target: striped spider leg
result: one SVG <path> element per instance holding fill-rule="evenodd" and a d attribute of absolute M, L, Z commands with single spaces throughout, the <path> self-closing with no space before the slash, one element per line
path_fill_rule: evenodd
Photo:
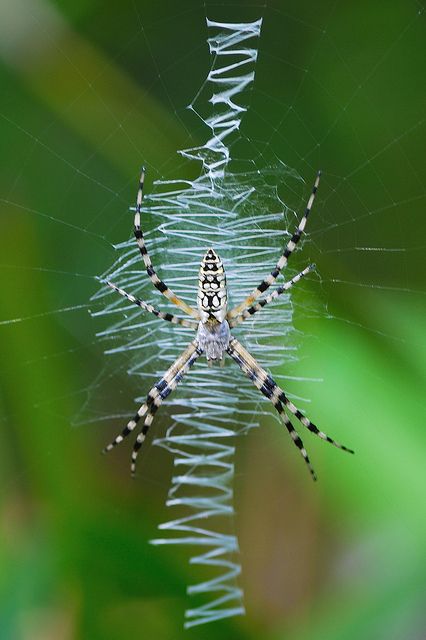
<path fill-rule="evenodd" d="M 110 451 L 124 440 L 136 427 L 139 421 L 144 418 L 143 424 L 135 441 L 131 458 L 131 474 L 135 474 L 137 456 L 152 423 L 156 412 L 162 403 L 177 386 L 187 372 L 203 352 L 199 347 L 196 340 L 193 340 L 166 372 L 163 376 L 151 389 L 148 393 L 145 403 L 141 406 L 133 418 L 127 424 L 123 430 L 110 444 L 106 446 L 103 452 L 106 453 Z"/>
<path fill-rule="evenodd" d="M 229 320 L 229 325 L 231 328 L 236 326 L 245 320 L 251 317 L 282 294 L 288 290 L 305 276 L 312 271 L 315 270 L 315 265 L 311 264 L 298 274 L 291 279 L 290 281 L 286 282 L 264 298 L 259 300 L 256 304 L 246 309 L 238 316 Z"/>
<path fill-rule="evenodd" d="M 140 221 L 144 176 L 143 170 L 137 200 L 135 219 L 135 236 L 149 276 L 155 287 L 180 308 L 198 321 L 181 318 L 158 310 L 151 305 L 132 295 L 111 282 L 104 281 L 109 287 L 134 304 L 163 320 L 196 330 L 195 338 L 148 393 L 146 400 L 122 431 L 103 451 L 108 452 L 123 441 L 136 427 L 139 422 L 144 419 L 135 441 L 131 458 L 131 471 L 134 476 L 137 457 L 158 409 L 171 392 L 175 389 L 198 358 L 204 354 L 208 363 L 222 362 L 226 353 L 237 363 L 243 372 L 273 405 L 279 414 L 293 441 L 300 451 L 314 479 L 316 478 L 304 445 L 286 412 L 295 416 L 303 426 L 320 438 L 347 452 L 354 453 L 350 449 L 336 442 L 314 425 L 288 398 L 286 394 L 238 341 L 230 334 L 230 327 L 234 327 L 253 315 L 290 288 L 314 269 L 314 265 L 310 265 L 264 298 L 253 304 L 259 297 L 276 279 L 295 247 L 303 231 L 312 205 L 319 180 L 318 174 L 305 214 L 279 260 L 275 269 L 247 299 L 231 311 L 227 313 L 227 288 L 225 271 L 221 259 L 212 248 L 207 250 L 201 262 L 198 285 L 197 310 L 193 309 L 177 298 L 157 276 L 148 254 L 140 226 Z"/>
<path fill-rule="evenodd" d="M 132 454 L 131 471 L 134 476 L 138 452 L 154 419 L 154 415 L 165 398 L 173 391 L 196 360 L 205 352 L 208 362 L 222 359 L 229 340 L 229 326 L 225 319 L 227 300 L 225 272 L 221 261 L 211 248 L 206 253 L 200 267 L 198 296 L 197 301 L 199 315 L 202 319 L 199 324 L 160 312 L 150 305 L 126 292 L 111 282 L 105 282 L 108 286 L 131 302 L 164 320 L 168 320 L 174 324 L 180 324 L 197 329 L 196 338 L 172 365 L 160 380 L 150 391 L 145 402 L 116 438 L 104 449 L 105 453 L 110 451 L 119 444 L 133 431 L 140 420 L 144 418 L 143 425 L 136 439 Z"/>
<path fill-rule="evenodd" d="M 126 292 L 126 291 L 109 281 L 104 281 L 109 287 L 131 302 L 154 315 L 158 318 L 181 326 L 197 329 L 198 325 L 195 321 L 188 320 L 178 317 L 173 314 L 160 311 L 155 308 L 151 305 L 136 297 Z"/>
<path fill-rule="evenodd" d="M 313 204 L 320 180 L 321 172 L 318 171 L 310 197 L 307 204 L 305 212 L 299 223 L 297 228 L 288 242 L 275 267 L 271 272 L 251 293 L 244 301 L 228 312 L 228 320 L 238 316 L 249 307 L 274 283 L 284 267 L 286 266 L 289 258 L 296 247 L 305 228 L 307 220 Z"/>
<path fill-rule="evenodd" d="M 187 314 L 199 320 L 199 315 L 196 310 L 189 306 L 174 293 L 158 276 L 154 268 L 149 254 L 146 245 L 141 225 L 141 213 L 143 197 L 143 193 L 145 174 L 145 167 L 143 167 L 141 173 L 136 202 L 134 222 L 134 233 L 139 250 L 145 265 L 147 273 L 154 287 L 158 290 L 169 300 Z"/>
<path fill-rule="evenodd" d="M 283 406 L 300 421 L 301 424 L 320 438 L 332 444 L 336 447 L 350 453 L 354 453 L 354 451 L 335 441 L 326 434 L 318 429 L 288 398 L 286 394 L 277 384 L 273 379 L 256 361 L 250 354 L 236 339 L 231 336 L 227 352 L 256 387 L 273 405 L 278 412 L 288 431 L 293 441 L 300 451 L 307 465 L 314 480 L 316 480 L 316 475 L 311 465 L 308 455 L 301 439 L 291 422 L 284 412 Z"/>

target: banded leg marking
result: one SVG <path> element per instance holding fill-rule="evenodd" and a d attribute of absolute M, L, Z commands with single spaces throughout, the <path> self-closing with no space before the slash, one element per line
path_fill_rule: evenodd
<path fill-rule="evenodd" d="M 316 425 L 309 420 L 287 397 L 284 391 L 276 385 L 276 389 L 279 393 L 278 398 L 296 418 L 300 421 L 303 426 L 323 440 L 342 450 L 352 454 L 354 454 L 355 451 L 334 440 L 325 433 L 318 429 Z"/>
<path fill-rule="evenodd" d="M 162 312 L 158 310 L 151 305 L 132 295 L 127 293 L 127 292 L 109 281 L 104 282 L 112 289 L 131 302 L 159 318 L 177 325 L 197 329 L 198 325 L 197 323 L 190 320 L 183 319 L 178 317 L 173 314 Z"/>
<path fill-rule="evenodd" d="M 145 403 L 140 408 L 134 417 L 131 419 L 123 430 L 102 452 L 106 453 L 110 451 L 119 444 L 133 431 L 140 420 L 144 417 L 144 424 L 136 440 L 135 447 L 132 456 L 132 475 L 134 471 L 138 451 L 152 423 L 155 413 L 163 401 L 176 387 L 186 373 L 202 352 L 194 339 L 166 372 L 162 378 L 154 385 L 148 393 Z"/>
<path fill-rule="evenodd" d="M 316 481 L 317 477 L 305 448 L 302 440 L 288 417 L 285 413 L 281 401 L 273 398 L 272 390 L 266 378 L 269 377 L 263 369 L 258 365 L 254 367 L 248 361 L 244 354 L 249 355 L 235 339 L 231 339 L 227 352 L 239 366 L 243 372 L 253 383 L 272 403 L 288 431 L 291 438 L 294 443 L 299 450 L 307 466 L 314 481 Z M 249 358 L 255 362 L 251 356 Z"/>
<path fill-rule="evenodd" d="M 131 456 L 131 475 L 134 476 L 136 469 L 136 463 L 139 451 L 144 441 L 158 409 L 171 392 L 175 390 L 178 385 L 194 363 L 203 352 L 196 347 L 194 342 L 191 351 L 187 349 L 178 360 L 181 362 L 173 377 L 170 374 L 172 368 L 170 368 L 159 382 L 150 391 L 147 399 L 148 411 L 141 429 L 136 439 Z M 172 366 L 176 369 L 176 365 L 178 361 Z"/>
<path fill-rule="evenodd" d="M 270 399 L 274 403 L 276 399 L 283 403 L 286 407 L 301 423 L 305 427 L 320 438 L 328 442 L 338 448 L 353 454 L 353 450 L 337 442 L 321 431 L 288 399 L 285 393 L 277 384 L 273 379 L 256 361 L 244 347 L 234 338 L 229 342 L 246 363 L 248 367 L 256 372 L 261 377 L 263 385 L 259 387 L 260 391 Z M 267 396 L 268 392 L 271 396 Z"/>
<path fill-rule="evenodd" d="M 122 442 L 134 429 L 141 418 L 145 415 L 148 410 L 148 406 L 145 402 L 139 409 L 135 416 L 130 420 L 126 426 L 118 436 L 109 444 L 102 450 L 104 454 L 110 451 L 116 446 Z"/>
<path fill-rule="evenodd" d="M 134 235 L 148 275 L 155 288 L 161 292 L 165 297 L 187 314 L 199 320 L 199 315 L 197 311 L 189 306 L 174 293 L 158 276 L 154 268 L 146 246 L 141 226 L 141 210 L 143 198 L 143 193 L 145 173 L 145 168 L 142 168 L 137 196 L 134 221 Z"/>
<path fill-rule="evenodd" d="M 315 472 L 313 468 L 306 450 L 303 444 L 303 442 L 295 428 L 293 426 L 290 420 L 284 411 L 282 404 L 279 401 L 275 406 L 294 443 L 300 451 L 301 454 L 307 466 L 314 481 L 316 481 L 317 477 Z"/>
<path fill-rule="evenodd" d="M 255 385 L 272 403 L 279 413 L 281 413 L 278 407 L 279 403 L 283 404 L 301 423 L 305 427 L 320 438 L 328 442 L 334 446 L 349 453 L 354 453 L 353 450 L 337 442 L 321 431 L 306 417 L 300 411 L 287 397 L 285 393 L 276 383 L 273 379 L 256 361 L 235 338 L 232 338 L 229 345 L 228 350 L 229 355 L 237 362 L 247 376 L 252 380 Z M 301 448 L 301 452 L 310 467 L 309 460 L 305 455 L 299 443 L 295 441 L 296 445 Z"/>
<path fill-rule="evenodd" d="M 246 308 L 251 306 L 259 297 L 263 293 L 274 283 L 282 270 L 286 265 L 290 256 L 296 247 L 305 228 L 307 220 L 313 204 L 320 180 L 321 173 L 320 170 L 317 174 L 311 194 L 304 214 L 291 238 L 288 242 L 284 250 L 275 267 L 271 272 L 252 292 L 245 300 L 229 312 L 228 317 L 233 318 L 241 314 Z"/>
<path fill-rule="evenodd" d="M 290 281 L 286 282 L 263 299 L 259 300 L 256 304 L 244 310 L 240 315 L 233 319 L 229 320 L 230 327 L 234 327 L 253 315 L 282 294 L 288 290 L 305 276 L 315 269 L 315 265 L 311 264 L 298 274 L 291 279 Z"/>

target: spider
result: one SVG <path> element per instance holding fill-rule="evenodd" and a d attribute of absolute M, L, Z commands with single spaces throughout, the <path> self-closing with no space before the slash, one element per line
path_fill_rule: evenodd
<path fill-rule="evenodd" d="M 226 353 L 232 358 L 260 392 L 273 404 L 296 446 L 299 450 L 314 480 L 316 475 L 302 441 L 287 414 L 293 415 L 306 428 L 320 438 L 349 453 L 355 452 L 336 442 L 309 420 L 289 399 L 285 392 L 231 333 L 231 329 L 255 314 L 290 288 L 314 269 L 315 265 L 309 265 L 290 280 L 281 285 L 264 297 L 260 298 L 275 282 L 300 240 L 315 198 L 320 179 L 321 171 L 317 174 L 305 212 L 274 268 L 248 296 L 245 300 L 231 310 L 227 310 L 227 288 L 225 271 L 221 259 L 211 247 L 206 252 L 200 265 L 197 301 L 197 309 L 192 308 L 177 296 L 158 276 L 148 252 L 141 227 L 141 217 L 145 172 L 143 167 L 141 174 L 136 202 L 134 222 L 134 235 L 148 275 L 154 287 L 192 319 L 186 319 L 158 310 L 151 305 L 125 291 L 109 281 L 104 281 L 109 287 L 134 304 L 161 319 L 173 324 L 193 328 L 196 332 L 195 337 L 157 383 L 149 391 L 145 402 L 117 437 L 104 450 L 104 454 L 122 442 L 137 426 L 139 422 L 143 422 L 135 441 L 131 458 L 131 475 L 135 474 L 137 457 L 158 409 L 163 402 L 178 385 L 198 358 L 204 354 L 209 364 L 216 360 L 222 362 Z"/>

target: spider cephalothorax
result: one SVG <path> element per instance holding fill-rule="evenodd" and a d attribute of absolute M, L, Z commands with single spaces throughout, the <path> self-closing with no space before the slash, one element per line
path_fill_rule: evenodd
<path fill-rule="evenodd" d="M 225 352 L 236 362 L 243 372 L 266 398 L 271 401 L 293 441 L 300 451 L 314 479 L 316 477 L 301 439 L 291 422 L 286 412 L 296 417 L 300 424 L 322 439 L 341 449 L 353 453 L 353 451 L 336 442 L 314 425 L 289 399 L 286 394 L 231 333 L 231 329 L 256 313 L 283 293 L 314 269 L 314 265 L 310 265 L 291 279 L 287 281 L 259 300 L 260 296 L 274 284 L 297 245 L 304 230 L 316 193 L 320 177 L 319 171 L 304 214 L 273 269 L 248 296 L 245 300 L 231 310 L 227 311 L 227 289 L 225 271 L 221 260 L 212 248 L 207 251 L 200 265 L 197 301 L 197 310 L 191 307 L 172 292 L 156 273 L 147 249 L 141 227 L 141 214 L 145 169 L 141 175 L 135 210 L 134 233 L 147 273 L 154 287 L 192 319 L 181 318 L 169 313 L 160 311 L 112 283 L 105 282 L 115 291 L 143 309 L 166 321 L 183 326 L 193 328 L 196 332 L 195 338 L 156 384 L 149 391 L 145 402 L 123 430 L 104 451 L 110 451 L 135 429 L 136 425 L 143 419 L 143 423 L 133 448 L 131 470 L 133 475 L 139 450 L 153 421 L 154 415 L 165 398 L 174 390 L 193 364 L 201 355 L 205 355 L 208 361 L 222 360 Z"/>

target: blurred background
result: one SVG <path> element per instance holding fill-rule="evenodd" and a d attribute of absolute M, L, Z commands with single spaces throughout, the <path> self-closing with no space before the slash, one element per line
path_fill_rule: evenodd
<path fill-rule="evenodd" d="M 0 7 L 0 151 L 1 297 L 0 301 L 1 415 L 0 476 L 0 638 L 7 640 L 110 640 L 139 637 L 176 640 L 180 638 L 353 639 L 419 640 L 426 637 L 426 561 L 424 373 L 425 121 L 425 17 L 420 2 L 396 0 L 384 3 L 298 0 L 215 4 L 198 0 L 156 3 L 139 0 L 105 3 L 94 0 L 3 0 Z M 185 587 L 195 581 L 187 549 L 151 547 L 148 542 L 168 515 L 164 506 L 172 470 L 171 457 L 154 446 L 144 453 L 142 473 L 132 483 L 128 471 L 128 449 L 104 459 L 98 453 L 118 428 L 101 420 L 103 402 L 111 415 L 117 395 L 121 407 L 132 408 L 135 386 L 122 368 L 106 376 L 104 353 L 94 334 L 100 329 L 89 313 L 97 276 L 117 258 L 113 246 L 130 236 L 128 205 L 133 203 L 140 164 L 149 162 L 149 188 L 155 179 L 188 175 L 188 169 L 175 150 L 204 143 L 207 131 L 187 108 L 211 66 L 206 41 L 206 16 L 219 21 L 247 21 L 263 17 L 255 86 L 243 128 L 248 153 L 264 160 L 279 158 L 306 180 L 306 189 L 279 194 L 293 209 L 301 209 L 318 167 L 324 172 L 306 249 L 321 276 L 294 295 L 295 324 L 300 336 L 299 360 L 284 372 L 293 377 L 288 391 L 310 399 L 309 413 L 322 428 L 357 451 L 353 459 L 305 435 L 305 442 L 320 478 L 314 486 L 288 439 L 271 419 L 237 442 L 234 524 L 240 543 L 247 616 L 183 631 L 183 614 L 188 605 Z M 166 428 L 168 412 L 163 410 L 157 428 Z"/>

